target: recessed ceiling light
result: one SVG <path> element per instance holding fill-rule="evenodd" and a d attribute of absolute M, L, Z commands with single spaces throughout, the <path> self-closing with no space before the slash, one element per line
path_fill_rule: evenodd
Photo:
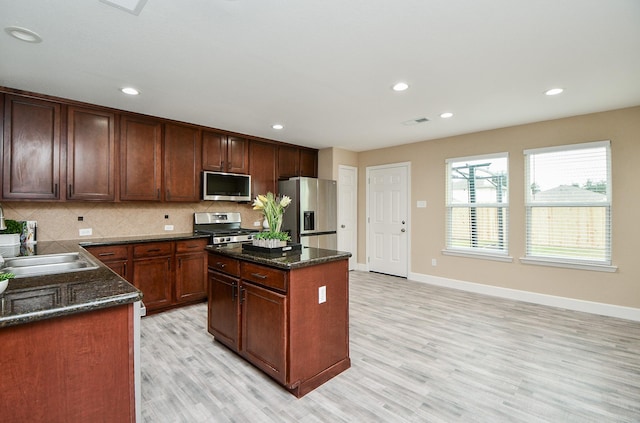
<path fill-rule="evenodd" d="M 284 128 L 285 127 L 281 124 L 273 124 L 272 127 L 273 129 L 280 130 Z"/>
<path fill-rule="evenodd" d="M 551 96 L 557 95 L 563 92 L 563 89 L 561 88 L 554 88 L 547 90 L 545 93 L 546 95 Z"/>
<path fill-rule="evenodd" d="M 404 91 L 409 88 L 409 85 L 407 83 L 403 82 L 399 82 L 394 85 L 393 85 L 392 89 L 397 92 Z"/>
<path fill-rule="evenodd" d="M 138 95 L 139 93 L 140 92 L 136 89 L 131 87 L 126 87 L 121 89 L 122 92 L 129 95 Z"/>
<path fill-rule="evenodd" d="M 445 112 L 441 114 L 440 113 L 440 117 L 445 119 L 447 118 L 451 118 L 453 115 L 453 113 L 449 112 Z"/>
<path fill-rule="evenodd" d="M 36 33 L 28 29 L 20 27 L 13 26 L 4 28 L 6 32 L 13 37 L 19 40 L 31 43 L 38 43 L 42 42 L 42 38 Z"/>

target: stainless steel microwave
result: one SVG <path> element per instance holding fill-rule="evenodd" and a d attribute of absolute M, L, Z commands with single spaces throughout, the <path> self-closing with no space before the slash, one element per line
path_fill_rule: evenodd
<path fill-rule="evenodd" d="M 204 171 L 202 177 L 202 200 L 227 201 L 236 201 L 238 202 L 251 201 L 251 175 L 238 174 Z"/>

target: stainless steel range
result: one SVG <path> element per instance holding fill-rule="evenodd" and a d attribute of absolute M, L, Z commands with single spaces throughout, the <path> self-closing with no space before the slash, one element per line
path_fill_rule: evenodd
<path fill-rule="evenodd" d="M 253 239 L 253 235 L 260 231 L 241 227 L 241 214 L 237 212 L 199 212 L 194 214 L 194 222 L 193 229 L 194 233 L 202 233 L 211 235 L 210 244 L 217 245 L 232 243 L 237 243 L 248 242 Z"/>

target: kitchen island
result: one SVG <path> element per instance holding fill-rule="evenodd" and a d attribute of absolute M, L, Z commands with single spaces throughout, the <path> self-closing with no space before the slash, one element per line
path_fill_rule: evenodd
<path fill-rule="evenodd" d="M 135 421 L 138 411 L 135 401 L 139 388 L 136 372 L 139 367 L 137 361 L 141 292 L 93 258 L 74 242 L 42 242 L 37 245 L 38 253 L 53 254 L 76 252 L 95 265 L 87 270 L 12 279 L 5 292 L 0 295 L 0 358 L 1 368 L 0 387 L 2 408 L 0 421 L 21 421 L 38 422 Z"/>
<path fill-rule="evenodd" d="M 240 244 L 218 247 L 208 246 L 208 331 L 220 342 L 264 372 L 299 398 L 311 391 L 350 367 L 349 349 L 348 264 L 350 253 L 314 248 L 304 248 L 300 251 L 284 253 L 279 256 L 244 251 Z"/>

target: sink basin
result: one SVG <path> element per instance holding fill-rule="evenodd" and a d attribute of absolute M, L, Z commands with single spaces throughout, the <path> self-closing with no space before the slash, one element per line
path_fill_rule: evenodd
<path fill-rule="evenodd" d="M 76 252 L 76 253 L 53 254 L 37 256 L 30 256 L 10 258 L 5 260 L 5 267 L 1 270 L 5 273 L 11 273 L 15 274 L 16 278 L 53 274 L 73 272 L 96 269 L 98 265 Z"/>

